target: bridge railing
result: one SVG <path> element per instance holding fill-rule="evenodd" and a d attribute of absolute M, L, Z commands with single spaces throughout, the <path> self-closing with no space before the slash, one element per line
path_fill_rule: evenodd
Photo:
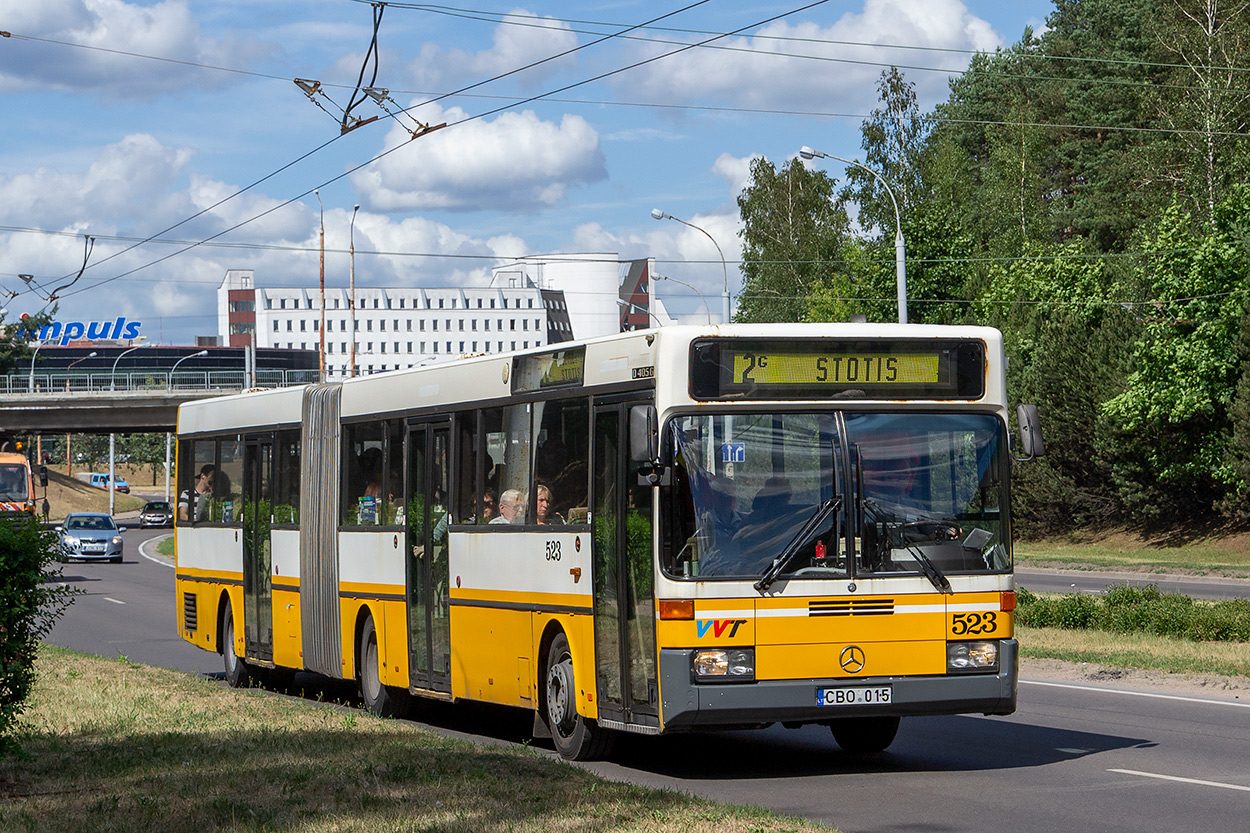
<path fill-rule="evenodd" d="M 0 394 L 9 395 L 79 392 L 84 393 L 106 393 L 112 391 L 158 391 L 163 390 L 189 392 L 204 391 L 226 393 L 237 392 L 243 388 L 245 377 L 244 371 L 212 371 L 180 370 L 172 374 L 164 371 L 141 371 L 125 373 L 43 373 L 0 376 Z M 287 387 L 315 383 L 320 376 L 317 370 L 262 370 L 255 372 L 253 386 L 265 388 Z"/>

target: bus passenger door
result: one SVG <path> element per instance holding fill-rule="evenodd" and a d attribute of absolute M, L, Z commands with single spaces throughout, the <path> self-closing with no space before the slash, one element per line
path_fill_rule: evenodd
<path fill-rule="evenodd" d="M 638 484 L 628 451 L 628 407 L 637 401 L 596 407 L 594 419 L 593 464 L 593 567 L 598 708 L 602 718 L 658 727 L 658 689 L 656 667 L 655 612 L 652 549 L 652 487 Z"/>
<path fill-rule="evenodd" d="M 245 443 L 242 492 L 243 514 L 243 614 L 246 657 L 253 659 L 273 661 L 273 633 L 270 530 L 271 518 L 273 445 L 271 437 L 246 439 Z"/>
<path fill-rule="evenodd" d="M 410 683 L 413 687 L 450 692 L 450 640 L 448 586 L 449 569 L 448 556 L 450 429 L 446 424 L 426 424 L 411 427 L 408 436 L 408 468 L 406 504 L 407 532 L 407 584 L 410 660 Z"/>

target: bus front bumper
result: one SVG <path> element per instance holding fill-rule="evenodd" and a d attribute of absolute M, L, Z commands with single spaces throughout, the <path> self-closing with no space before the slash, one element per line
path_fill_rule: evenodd
<path fill-rule="evenodd" d="M 1018 670 L 1018 644 L 1015 639 L 1001 640 L 998 673 L 927 676 L 770 680 L 745 683 L 698 684 L 692 680 L 690 650 L 666 649 L 660 651 L 660 669 L 664 731 L 703 728 L 752 726 L 776 722 L 797 723 L 822 722 L 845 717 L 895 715 L 983 714 L 1008 715 L 1016 710 Z M 817 690 L 844 687 L 891 687 L 890 704 L 825 706 L 817 704 Z"/>

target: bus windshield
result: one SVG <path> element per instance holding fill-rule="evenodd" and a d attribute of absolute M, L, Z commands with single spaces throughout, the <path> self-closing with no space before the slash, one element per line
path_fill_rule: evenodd
<path fill-rule="evenodd" d="M 24 466 L 15 464 L 0 464 L 0 500 L 7 501 L 25 501 L 30 497 L 29 493 L 30 485 L 27 470 Z"/>
<path fill-rule="evenodd" d="M 1011 567 L 1005 522 L 1005 432 L 995 415 L 974 413 L 752 412 L 679 416 L 670 422 L 673 474 L 665 503 L 665 545 L 662 560 L 666 573 L 679 578 L 756 580 L 771 569 L 781 578 L 928 575 L 937 585 L 945 574 L 1002 571 Z M 786 563 L 780 571 L 773 564 L 780 556 Z"/>

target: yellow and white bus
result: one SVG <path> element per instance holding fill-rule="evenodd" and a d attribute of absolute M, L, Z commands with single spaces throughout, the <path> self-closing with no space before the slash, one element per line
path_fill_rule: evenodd
<path fill-rule="evenodd" d="M 182 638 L 222 655 L 230 683 L 303 670 L 360 682 L 363 700 L 375 713 L 393 714 L 411 697 L 482 701 L 531 709 L 536 732 L 572 760 L 603 755 L 618 731 L 646 734 L 769 725 L 825 724 L 846 751 L 878 751 L 892 743 L 902 715 L 1013 712 L 1017 687 L 1009 480 L 1011 462 L 1001 334 L 989 328 L 843 324 L 670 327 L 292 389 L 246 393 L 182 405 L 178 429 L 177 591 Z M 1020 454 L 1041 453 L 1033 410 L 1022 409 Z"/>

